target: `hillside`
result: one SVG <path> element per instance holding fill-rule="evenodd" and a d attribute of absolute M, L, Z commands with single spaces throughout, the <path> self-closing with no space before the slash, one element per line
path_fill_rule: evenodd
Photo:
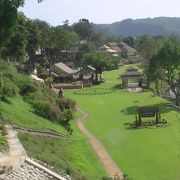
<path fill-rule="evenodd" d="M 73 131 L 72 135 L 68 134 L 65 124 L 61 121 L 68 118 L 65 113 L 69 109 L 68 104 L 70 100 L 64 98 L 58 98 L 57 94 L 43 84 L 39 84 L 31 80 L 28 75 L 20 73 L 12 66 L 0 60 L 1 81 L 3 85 L 1 88 L 3 97 L 0 102 L 0 149 L 1 151 L 7 147 L 3 136 L 3 128 L 1 124 L 10 124 L 25 128 L 32 129 L 34 131 L 46 131 L 46 132 L 62 134 L 60 137 L 55 137 L 41 136 L 35 133 L 30 133 L 19 131 L 18 136 L 21 142 L 26 150 L 28 155 L 49 165 L 54 167 L 58 171 L 68 174 L 74 179 L 91 179 L 100 178 L 107 175 L 101 163 L 97 158 L 97 156 L 82 133 L 79 130 L 74 120 L 71 120 L 70 124 Z M 74 112 L 75 116 L 74 119 L 82 115 Z M 58 119 L 54 116 L 49 115 L 55 115 L 61 116 Z M 58 102 L 62 109 L 58 109 Z M 52 106 L 44 106 L 44 104 L 49 104 Z M 51 110 L 54 110 L 52 114 Z"/>
<path fill-rule="evenodd" d="M 110 24 L 94 24 L 94 29 L 98 32 L 99 32 L 104 36 L 116 35 L 129 36 L 135 36 L 148 35 L 153 36 L 164 35 L 168 35 L 173 34 L 180 35 L 180 18 L 172 17 L 159 17 L 155 18 L 137 19 L 136 20 L 128 19 L 123 20 L 119 22 L 117 22 Z"/>

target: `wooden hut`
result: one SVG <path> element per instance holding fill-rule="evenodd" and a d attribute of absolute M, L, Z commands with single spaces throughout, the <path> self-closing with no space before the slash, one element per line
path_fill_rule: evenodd
<path fill-rule="evenodd" d="M 53 65 L 51 71 L 52 71 L 52 75 L 54 76 L 56 84 L 57 83 L 61 83 L 64 82 L 62 83 L 66 82 L 64 83 L 71 82 L 72 84 L 73 80 L 73 76 L 75 73 L 75 71 L 63 63 L 61 62 L 59 63 L 57 63 Z"/>

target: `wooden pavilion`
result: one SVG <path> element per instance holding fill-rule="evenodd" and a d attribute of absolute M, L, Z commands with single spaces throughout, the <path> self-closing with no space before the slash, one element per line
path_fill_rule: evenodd
<path fill-rule="evenodd" d="M 79 70 L 76 74 L 77 75 L 79 75 L 79 80 L 87 83 L 92 83 L 94 79 L 96 70 L 95 69 L 95 68 L 89 65 L 85 66 Z"/>
<path fill-rule="evenodd" d="M 125 73 L 122 75 L 121 74 L 122 84 L 123 88 L 127 88 L 129 87 L 128 84 L 128 80 L 130 80 L 134 79 L 138 81 L 138 85 L 136 86 L 141 87 L 142 87 L 144 79 L 143 73 L 138 70 L 139 69 L 134 68 L 130 68 L 128 69 L 127 69 Z"/>

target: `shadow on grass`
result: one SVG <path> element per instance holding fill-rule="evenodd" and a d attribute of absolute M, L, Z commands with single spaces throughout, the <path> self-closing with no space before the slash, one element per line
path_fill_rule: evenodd
<path fill-rule="evenodd" d="M 176 109 L 170 106 L 169 107 L 169 103 L 158 103 L 160 104 L 146 105 L 144 106 L 158 106 L 160 108 L 160 112 L 161 114 L 163 113 L 167 113 L 171 111 L 171 110 L 175 110 L 176 112 Z M 135 105 L 133 106 L 132 106 L 125 108 L 119 112 L 126 114 L 124 115 L 136 115 L 137 113 L 137 108 L 142 106 Z M 138 104 L 138 101 L 135 102 L 134 100 L 134 103 Z"/>
<path fill-rule="evenodd" d="M 153 130 L 161 128 L 166 128 L 171 126 L 171 124 L 166 122 L 167 123 L 161 123 L 164 121 L 160 121 L 162 122 L 158 124 L 153 123 L 155 124 L 147 125 L 145 125 L 137 127 L 137 126 L 131 124 L 133 123 L 128 123 L 130 124 L 125 126 L 128 126 L 124 129 L 126 130 L 145 130 L 143 129 Z M 144 121 L 145 123 L 145 120 Z"/>
<path fill-rule="evenodd" d="M 122 90 L 123 89 L 121 84 L 118 84 L 114 86 L 113 85 L 112 90 Z"/>
<path fill-rule="evenodd" d="M 2 97 L 1 101 L 2 99 L 2 103 L 3 102 L 7 104 L 11 104 L 9 105 L 13 104 L 5 97 Z"/>

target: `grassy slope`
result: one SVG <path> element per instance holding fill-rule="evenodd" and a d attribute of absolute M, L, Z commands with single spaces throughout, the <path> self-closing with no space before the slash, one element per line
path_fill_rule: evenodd
<path fill-rule="evenodd" d="M 150 128 L 134 130 L 127 130 L 123 123 L 128 122 L 135 121 L 135 106 L 159 104 L 164 104 L 165 100 L 158 97 L 154 97 L 151 92 L 139 93 L 140 94 L 129 93 L 125 90 L 121 90 L 113 94 L 106 95 L 86 96 L 75 95 L 70 91 L 66 91 L 67 96 L 75 99 L 80 107 L 89 113 L 88 119 L 84 122 L 86 127 L 102 142 L 113 159 L 123 171 L 127 173 L 130 179 L 141 180 L 148 179 L 152 180 L 167 179 L 167 180 L 171 179 L 175 180 L 180 178 L 180 141 L 178 140 L 180 137 L 180 114 L 169 108 L 161 107 L 162 117 L 168 121 L 168 126 L 165 128 Z M 103 73 L 107 83 L 106 83 L 98 87 L 117 87 L 120 82 L 117 78 L 124 70 L 123 66 L 120 70 Z"/>
<path fill-rule="evenodd" d="M 106 174 L 106 173 L 98 159 L 96 155 L 90 146 L 88 142 L 80 132 L 76 126 L 75 122 L 72 122 L 73 128 L 74 130 L 73 137 L 78 140 L 74 142 L 61 139 L 56 139 L 42 138 L 24 134 L 19 135 L 20 138 L 27 151 L 30 156 L 38 158 L 43 161 L 47 162 L 48 164 L 53 165 L 57 168 L 61 168 L 65 170 L 70 169 L 71 173 L 74 175 L 75 179 L 82 177 L 89 179 L 98 179 Z M 44 130 L 51 130 L 63 133 L 67 133 L 62 126 L 55 123 L 51 122 L 36 115 L 33 112 L 32 106 L 26 102 L 24 102 L 22 98 L 18 97 L 13 99 L 8 99 L 8 102 L 0 102 L 0 110 L 4 118 L 9 122 L 23 127 Z M 79 114 L 76 115 L 79 116 Z"/>
<path fill-rule="evenodd" d="M 0 105 L 0 109 L 3 116 L 6 120 L 13 124 L 23 127 L 28 128 L 32 128 L 42 130 L 52 130 L 54 131 L 66 133 L 66 132 L 63 127 L 51 122 L 48 120 L 42 118 L 33 113 L 33 109 L 31 105 L 24 101 L 23 100 L 21 97 L 17 97 L 17 98 L 10 99 L 9 98 L 7 102 L 1 102 Z"/>

